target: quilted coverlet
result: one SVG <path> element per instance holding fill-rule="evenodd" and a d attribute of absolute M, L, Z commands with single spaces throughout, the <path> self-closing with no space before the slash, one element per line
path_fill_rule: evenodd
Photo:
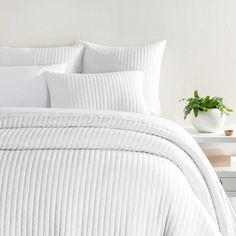
<path fill-rule="evenodd" d="M 93 112 L 77 110 L 43 109 L 0 109 L 0 236 L 47 235 L 129 235 L 133 236 L 164 235 L 236 235 L 236 223 L 234 213 L 213 169 L 201 150 L 193 139 L 182 128 L 167 120 L 160 118 L 135 114 L 111 112 Z"/>

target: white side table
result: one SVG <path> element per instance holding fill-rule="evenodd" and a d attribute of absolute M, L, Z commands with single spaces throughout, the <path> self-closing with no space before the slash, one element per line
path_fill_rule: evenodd
<path fill-rule="evenodd" d="M 227 167 L 214 167 L 215 170 L 226 192 L 229 197 L 236 197 L 236 156 L 231 156 L 231 165 Z M 223 131 L 218 133 L 201 133 L 197 132 L 194 128 L 186 127 L 186 129 L 199 144 L 203 144 L 224 143 L 235 143 L 236 145 L 236 135 L 230 136 L 225 136 Z"/>
<path fill-rule="evenodd" d="M 186 127 L 186 129 L 193 137 L 197 142 L 201 144 L 220 143 L 236 143 L 236 137 L 235 133 L 233 136 L 225 136 L 223 131 L 218 133 L 201 133 L 197 131 L 193 128 L 189 127 Z"/>

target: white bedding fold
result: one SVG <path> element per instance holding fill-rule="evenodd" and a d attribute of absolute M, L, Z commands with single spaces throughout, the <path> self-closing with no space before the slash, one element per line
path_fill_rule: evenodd
<path fill-rule="evenodd" d="M 15 218 L 15 228 L 24 223 L 26 219 L 35 224 L 41 224 L 34 221 L 40 217 L 40 209 L 37 217 L 34 215 L 37 209 L 32 210 L 32 215 L 23 219 L 23 223 L 13 215 L 18 213 L 13 206 L 10 211 L 5 209 L 17 203 L 17 198 L 9 202 L 5 199 L 9 192 L 14 190 L 14 182 L 10 185 L 6 184 L 6 176 L 13 176 L 20 181 L 20 172 L 17 178 L 10 168 L 4 170 L 3 163 L 7 164 L 7 158 L 13 160 L 8 165 L 19 159 L 32 157 L 31 163 L 37 173 L 41 172 L 34 162 L 40 163 L 39 155 L 46 159 L 46 167 L 50 170 L 52 160 L 55 166 L 57 158 L 62 162 L 67 157 L 71 166 L 66 172 L 66 161 L 64 165 L 64 184 L 66 180 L 68 195 L 63 195 L 63 187 L 57 188 L 57 194 L 45 192 L 52 199 L 43 206 L 39 199 L 36 207 L 44 206 L 49 215 L 43 225 L 47 233 L 38 235 L 50 235 L 60 230 L 54 224 L 64 222 L 63 232 L 84 235 L 135 235 L 157 235 L 161 234 L 172 235 L 218 235 L 218 230 L 224 235 L 236 235 L 236 226 L 234 213 L 213 169 L 199 147 L 186 131 L 172 122 L 161 118 L 128 113 L 114 112 L 94 112 L 78 110 L 44 109 L 0 109 L 0 182 L 1 186 L 0 201 L 0 235 L 11 235 L 3 233 L 10 231 L 8 223 L 4 222 L 4 213 L 9 219 Z M 75 177 L 77 175 L 89 181 L 90 191 L 86 192 L 87 186 L 83 180 L 78 187 L 74 176 L 73 185 L 67 176 L 72 171 Z M 117 175 L 127 180 L 129 184 L 122 187 L 127 188 L 120 197 L 118 191 L 121 186 L 116 174 L 115 168 L 120 171 Z M 81 212 L 75 217 L 78 211 L 73 210 L 74 196 L 78 197 L 78 207 L 84 203 L 86 211 Z M 61 182 L 60 177 L 49 174 L 45 180 L 46 188 L 55 181 Z M 87 171 L 83 170 L 77 171 L 72 168 L 76 158 L 84 164 L 74 166 L 81 168 L 86 164 L 82 161 L 86 160 Z M 109 169 L 106 176 L 94 177 L 92 173 L 99 173 L 100 168 L 106 168 L 107 165 L 114 170 Z M 66 198 L 67 208 L 62 204 L 60 209 L 56 203 L 64 201 L 56 198 Z M 82 188 L 84 192 L 83 200 L 74 193 Z M 55 217 L 50 212 L 58 209 L 62 212 L 60 216 Z M 34 205 L 31 195 L 27 192 L 28 203 Z M 106 183 L 105 192 L 96 189 L 102 186 Z M 137 186 L 145 187 L 147 190 L 137 191 Z M 151 172 L 149 177 L 141 163 Z M 36 188 L 33 196 L 41 196 Z M 103 205 L 103 201 L 108 201 L 110 207 Z M 98 217 L 103 212 L 104 222 Z M 135 204 L 131 210 L 129 207 L 133 200 Z M 41 182 L 37 182 L 44 188 L 43 177 Z M 155 222 L 150 223 L 150 219 L 160 219 Z M 27 163 L 23 172 L 27 175 Z M 34 184 L 29 184 L 28 189 L 33 188 Z M 142 219 L 149 221 L 143 225 Z M 95 210 L 98 206 L 106 208 Z M 145 214 L 139 212 L 142 207 Z M 35 230 L 34 224 L 29 230 Z M 144 192 L 149 201 L 143 197 Z M 113 206 L 113 198 L 117 205 Z M 139 207 L 138 201 L 144 205 Z M 185 215 L 181 208 L 186 209 Z M 111 216 L 111 222 L 106 222 Z M 146 182 L 142 184 L 142 177 Z M 94 169 L 89 171 L 89 166 Z M 101 226 L 104 231 L 99 231 Z M 132 178 L 132 172 L 136 176 Z M 20 194 L 20 190 L 14 194 Z M 159 191 L 154 191 L 157 187 Z M 175 204 L 171 203 L 175 199 Z M 151 205 L 155 209 L 150 209 Z M 86 222 L 86 226 L 82 222 Z"/>

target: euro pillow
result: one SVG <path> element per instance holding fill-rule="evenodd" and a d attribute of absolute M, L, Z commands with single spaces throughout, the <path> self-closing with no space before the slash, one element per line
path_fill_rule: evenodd
<path fill-rule="evenodd" d="M 14 67 L 10 66 L 6 67 L 0 67 L 0 107 L 49 107 L 50 100 L 46 82 L 46 76 L 45 71 L 51 71 L 64 73 L 66 69 L 66 64 L 57 64 L 59 65 L 43 66 L 22 66 Z"/>
<path fill-rule="evenodd" d="M 33 66 L 38 65 L 42 66 L 43 65 L 62 64 L 67 63 L 67 71 L 77 73 L 81 72 L 82 60 L 84 45 L 82 44 L 75 45 L 58 47 L 38 48 L 18 48 L 0 47 L 0 66 Z"/>
<path fill-rule="evenodd" d="M 51 100 L 51 107 L 56 108 L 74 108 L 94 110 L 111 110 L 131 112 L 148 113 L 143 93 L 143 73 L 139 71 L 131 71 L 127 72 L 104 73 L 96 74 L 69 74 L 47 73 L 47 84 L 49 89 Z"/>
<path fill-rule="evenodd" d="M 159 97 L 159 83 L 161 64 L 166 42 L 162 41 L 163 42 L 159 42 L 145 45 L 135 46 L 118 47 L 104 46 L 91 43 L 85 42 L 86 45 L 83 58 L 82 69 L 82 73 L 93 73 L 110 72 L 119 71 L 140 70 L 144 72 L 144 81 L 143 79 L 144 94 L 147 106 L 152 114 L 160 115 L 161 111 Z"/>

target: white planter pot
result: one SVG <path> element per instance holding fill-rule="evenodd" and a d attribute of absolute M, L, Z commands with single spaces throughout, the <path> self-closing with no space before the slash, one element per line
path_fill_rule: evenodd
<path fill-rule="evenodd" d="M 198 131 L 203 132 L 215 132 L 217 131 L 224 126 L 226 118 L 226 115 L 224 114 L 222 115 L 220 111 L 217 109 L 212 109 L 205 112 L 199 112 L 197 117 L 194 116 L 193 112 L 191 112 L 190 117 L 191 122 L 192 124 Z"/>

